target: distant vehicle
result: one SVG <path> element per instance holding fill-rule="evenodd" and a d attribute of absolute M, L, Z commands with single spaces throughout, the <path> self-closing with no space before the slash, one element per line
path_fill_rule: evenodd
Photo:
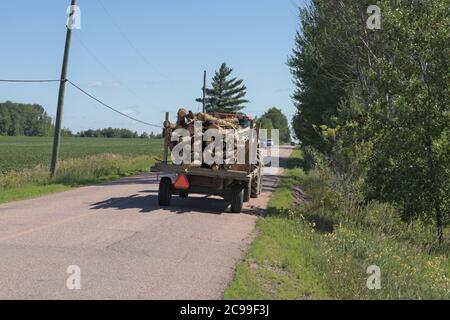
<path fill-rule="evenodd" d="M 267 146 L 267 140 L 261 140 L 260 139 L 259 144 L 261 148 L 266 148 Z"/>
<path fill-rule="evenodd" d="M 261 148 L 265 148 L 274 146 L 274 143 L 272 139 L 269 139 L 265 140 L 260 140 L 259 144 Z"/>

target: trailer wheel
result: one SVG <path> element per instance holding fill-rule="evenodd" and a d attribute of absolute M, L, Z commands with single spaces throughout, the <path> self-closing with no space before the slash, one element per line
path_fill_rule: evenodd
<path fill-rule="evenodd" d="M 258 196 L 262 193 L 263 187 L 263 179 L 262 175 L 261 176 L 260 174 L 259 187 L 258 192 Z M 261 170 L 261 175 L 262 173 L 262 172 Z"/>
<path fill-rule="evenodd" d="M 251 198 L 257 198 L 261 192 L 261 184 L 262 186 L 261 179 L 261 175 L 259 174 L 252 180 L 251 191 Z"/>
<path fill-rule="evenodd" d="M 244 189 L 244 200 L 243 198 L 244 203 L 248 202 L 250 201 L 251 193 L 252 183 L 250 183 L 246 185 Z"/>
<path fill-rule="evenodd" d="M 231 212 L 234 213 L 241 213 L 243 207 L 244 197 L 244 187 L 243 189 L 240 185 L 239 187 L 236 187 L 233 193 L 233 197 L 231 203 Z"/>
<path fill-rule="evenodd" d="M 262 169 L 260 166 L 257 175 L 252 179 L 251 192 L 251 198 L 256 198 L 261 194 L 262 190 Z"/>
<path fill-rule="evenodd" d="M 256 198 L 261 194 L 262 188 L 262 161 L 259 147 L 258 145 L 257 156 L 257 163 L 256 168 L 258 169 L 257 174 L 258 175 L 254 176 L 251 182 L 251 192 L 250 194 L 251 198 Z"/>
<path fill-rule="evenodd" d="M 172 196 L 172 182 L 170 178 L 166 177 L 162 178 L 159 185 L 158 200 L 158 204 L 161 206 L 170 206 L 170 204 Z"/>

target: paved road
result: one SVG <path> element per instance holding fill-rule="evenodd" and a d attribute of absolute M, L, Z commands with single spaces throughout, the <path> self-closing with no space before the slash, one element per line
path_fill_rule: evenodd
<path fill-rule="evenodd" d="M 243 214 L 222 213 L 226 209 L 220 199 L 195 196 L 188 199 L 173 198 L 173 205 L 169 208 L 160 208 L 157 204 L 157 190 L 158 182 L 155 175 L 149 174 L 100 185 L 85 187 L 35 199 L 0 205 L 0 299 L 220 299 L 223 291 L 233 276 L 234 267 L 253 238 L 256 216 L 262 213 L 281 169 L 267 168 L 262 197 L 247 204 Z M 72 265 L 79 266 L 81 271 L 81 290 L 68 290 L 66 282 L 69 276 L 66 269 Z M 281 163 L 293 150 L 288 147 L 280 149 Z"/>

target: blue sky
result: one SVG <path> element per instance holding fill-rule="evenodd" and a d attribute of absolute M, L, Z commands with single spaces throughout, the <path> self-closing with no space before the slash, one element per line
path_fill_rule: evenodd
<path fill-rule="evenodd" d="M 208 82 L 222 62 L 227 62 L 234 70 L 234 75 L 243 79 L 248 88 L 248 98 L 250 102 L 244 112 L 253 115 L 260 115 L 269 107 L 275 106 L 283 109 L 290 120 L 295 112 L 290 97 L 293 91 L 292 78 L 286 63 L 293 46 L 298 23 L 297 6 L 302 6 L 305 0 L 135 0 L 128 1 L 110 0 L 99 0 L 106 6 L 109 16 L 105 11 L 98 0 L 77 0 L 81 10 L 82 29 L 74 31 L 71 53 L 68 78 L 107 103 L 132 116 L 151 123 L 162 123 L 165 110 L 174 114 L 181 106 L 198 112 L 200 105 L 194 101 L 201 93 L 203 70 L 208 71 Z M 0 79 L 59 79 L 65 35 L 66 10 L 70 0 L 3 0 L 0 10 L 0 37 L 1 41 L 0 58 Z M 68 86 L 64 111 L 63 126 L 77 131 L 89 128 L 124 127 L 139 131 L 156 131 L 115 114 Z M 37 103 L 43 105 L 50 115 L 55 116 L 58 84 L 10 84 L 0 83 L 0 101 L 9 100 L 26 103 Z"/>

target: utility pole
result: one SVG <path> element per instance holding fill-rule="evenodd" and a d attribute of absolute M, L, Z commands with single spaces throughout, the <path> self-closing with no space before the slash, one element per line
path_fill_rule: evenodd
<path fill-rule="evenodd" d="M 63 62 L 61 74 L 59 91 L 58 98 L 57 112 L 56 116 L 53 146 L 52 152 L 51 167 L 51 176 L 52 178 L 56 175 L 59 152 L 61 133 L 61 125 L 64 102 L 65 90 L 67 78 L 67 70 L 69 58 L 69 54 L 72 34 L 73 24 L 72 17 L 75 13 L 76 0 L 71 0 L 71 8 L 70 15 L 68 20 L 66 38 L 65 45 Z"/>
<path fill-rule="evenodd" d="M 203 105 L 203 113 L 205 112 L 206 96 L 206 70 L 204 71 L 203 86 L 203 97 L 202 101 Z"/>

